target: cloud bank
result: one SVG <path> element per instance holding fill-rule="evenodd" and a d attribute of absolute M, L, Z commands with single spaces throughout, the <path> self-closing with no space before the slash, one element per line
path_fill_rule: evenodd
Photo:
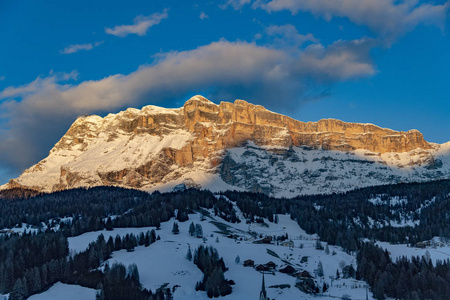
<path fill-rule="evenodd" d="M 434 25 L 443 29 L 448 12 L 450 8 L 450 1 L 443 4 L 435 5 L 431 3 L 425 3 L 414 0 L 405 0 L 401 1 L 393 0 L 276 0 L 264 1 L 258 0 L 253 3 L 253 8 L 261 8 L 269 12 L 275 12 L 287 10 L 295 14 L 299 12 L 308 12 L 318 17 L 321 17 L 328 21 L 335 17 L 343 17 L 358 25 L 367 26 L 370 30 L 386 40 L 391 41 L 407 32 L 412 30 L 420 24 L 430 25 Z"/>
<path fill-rule="evenodd" d="M 397 38 L 412 30 L 420 24 L 434 26 L 444 29 L 447 16 L 450 10 L 450 1 L 440 4 L 416 0 L 253 0 L 228 0 L 225 4 L 219 5 L 223 9 L 230 7 L 236 10 L 241 10 L 244 6 L 249 5 L 254 9 L 262 9 L 270 13 L 284 11 L 289 11 L 293 14 L 300 12 L 306 12 L 329 21 L 334 18 L 339 17 L 348 19 L 354 24 L 367 27 L 388 45 L 395 41 Z"/>
<path fill-rule="evenodd" d="M 143 15 L 137 16 L 134 20 L 133 25 L 119 25 L 112 28 L 105 28 L 105 32 L 108 34 L 120 37 L 124 37 L 130 34 L 135 34 L 141 36 L 145 36 L 149 28 L 160 23 L 164 19 L 168 18 L 168 10 L 166 9 L 161 13 L 155 13 L 151 15 L 147 16 L 141 16 Z"/>

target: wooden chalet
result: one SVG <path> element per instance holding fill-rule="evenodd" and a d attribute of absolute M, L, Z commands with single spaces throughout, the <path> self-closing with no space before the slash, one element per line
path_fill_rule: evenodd
<path fill-rule="evenodd" d="M 250 259 L 246 260 L 243 262 L 244 267 L 254 267 L 254 261 Z"/>

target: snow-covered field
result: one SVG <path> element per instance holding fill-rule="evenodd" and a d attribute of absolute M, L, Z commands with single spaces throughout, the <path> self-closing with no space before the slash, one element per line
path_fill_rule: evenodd
<path fill-rule="evenodd" d="M 88 247 L 89 243 L 96 241 L 96 240 L 100 234 L 104 234 L 105 240 L 108 240 L 111 235 L 113 238 L 117 235 L 124 236 L 132 233 L 135 235 L 139 235 L 141 232 L 145 234 L 148 230 L 155 229 L 155 227 L 143 227 L 139 228 L 118 228 L 111 231 L 104 230 L 100 231 L 88 232 L 84 234 L 74 237 L 68 237 L 69 247 L 69 251 L 72 253 L 77 253 L 83 251 Z"/>
<path fill-rule="evenodd" d="M 28 298 L 28 300 L 63 300 L 61 299 L 68 300 L 94 300 L 96 297 L 96 290 L 94 289 L 87 288 L 76 285 L 70 285 L 59 282 L 54 284 L 51 288 L 44 292 L 39 294 L 34 295 Z"/>
<path fill-rule="evenodd" d="M 112 258 L 105 263 L 119 262 L 128 265 L 135 263 L 138 267 L 141 281 L 144 287 L 154 291 L 166 283 L 170 287 L 177 286 L 174 295 L 175 299 L 208 299 L 205 292 L 195 290 L 195 284 L 204 276 L 194 263 L 185 258 L 189 247 L 194 251 L 201 244 L 211 245 L 217 249 L 229 270 L 225 273 L 225 277 L 234 281 L 232 294 L 223 298 L 228 299 L 257 299 L 261 287 L 262 274 L 251 267 L 243 267 L 243 261 L 253 259 L 256 265 L 274 261 L 278 270 L 289 264 L 299 271 L 306 270 L 314 277 L 320 287 L 325 282 L 331 286 L 323 295 L 317 296 L 306 294 L 295 287 L 296 277 L 278 272 L 264 275 L 269 299 L 327 299 L 331 297 L 341 298 L 345 293 L 353 299 L 366 299 L 366 282 L 350 279 L 332 279 L 338 269 L 342 275 L 342 265 L 352 265 L 356 268 L 356 258 L 341 251 L 340 247 L 329 246 L 330 254 L 315 248 L 318 235 L 310 235 L 300 228 L 296 222 L 290 219 L 288 215 L 279 215 L 278 225 L 267 221 L 263 224 L 246 224 L 239 209 L 235 207 L 242 222 L 237 224 L 229 223 L 218 217 L 214 217 L 211 209 L 210 216 L 204 218 L 198 213 L 189 215 L 189 220 L 179 224 L 180 234 L 174 235 L 172 231 L 174 219 L 161 224 L 161 229 L 156 232 L 161 238 L 148 247 L 139 246 L 132 253 L 124 250 L 114 252 Z M 384 242 L 376 242 L 380 246 L 389 251 L 392 259 L 403 256 L 422 256 L 428 251 L 433 262 L 440 260 L 450 259 L 450 247 L 436 237 L 432 242 L 439 245 L 434 248 L 429 246 L 425 249 L 410 247 L 404 244 L 394 245 Z M 31 296 L 29 300 L 86 299 L 95 299 L 95 290 L 75 285 L 63 284 L 59 282 L 43 293 Z M 106 230 L 86 233 L 76 237 L 69 238 L 69 248 L 72 253 L 83 251 L 102 233 L 106 239 L 117 235 L 124 236 L 129 233 L 137 235 L 155 228 L 150 226 L 141 228 L 117 228 L 111 231 Z M 295 247 L 290 247 L 274 244 L 257 244 L 253 242 L 261 236 L 280 236 L 287 234 Z M 188 230 L 191 223 L 201 224 L 206 240 L 190 236 Z M 315 274 L 320 260 L 322 262 L 325 276 L 319 277 Z M 277 288 L 270 286 L 289 285 L 289 288 Z M 28 226 L 24 225 L 14 231 L 22 231 Z M 228 238 L 228 234 L 234 234 L 235 238 Z M 240 262 L 236 263 L 236 256 L 240 256 Z M 308 257 L 307 262 L 302 262 L 303 257 Z M 369 299 L 373 299 L 369 291 Z"/>
<path fill-rule="evenodd" d="M 430 247 L 424 248 L 409 247 L 405 244 L 390 244 L 386 242 L 377 242 L 377 244 L 384 249 L 387 249 L 391 257 L 394 261 L 398 258 L 405 256 L 409 258 L 414 257 L 412 256 L 417 256 L 421 257 L 425 255 L 428 250 L 431 259 L 433 262 L 434 265 L 438 259 L 442 261 L 445 260 L 450 259 L 450 246 L 448 245 L 441 247 L 435 247 L 437 248 Z"/>
<path fill-rule="evenodd" d="M 353 299 L 366 299 L 366 282 L 350 279 L 335 279 L 336 269 L 342 274 L 342 265 L 352 265 L 356 268 L 356 258 L 342 251 L 340 247 L 329 246 L 329 255 L 323 250 L 317 250 L 315 246 L 319 236 L 309 235 L 294 221 L 287 215 L 278 215 L 279 221 L 277 225 L 266 220 L 264 224 L 253 223 L 247 225 L 238 206 L 234 206 L 241 223 L 229 223 L 218 217 L 214 217 L 213 210 L 209 211 L 210 215 L 204 218 L 200 213 L 190 214 L 188 221 L 179 224 L 180 233 L 176 235 L 172 234 L 173 223 L 178 222 L 174 218 L 162 224 L 156 232 L 160 239 L 148 247 L 140 246 L 130 253 L 125 250 L 113 252 L 112 258 L 105 262 L 111 265 L 116 261 L 126 265 L 137 264 L 143 286 L 154 291 L 165 284 L 171 287 L 177 286 L 174 295 L 175 299 L 208 299 L 205 292 L 195 290 L 195 284 L 204 276 L 194 263 L 185 258 L 189 248 L 193 251 L 201 244 L 210 245 L 216 248 L 229 270 L 225 273 L 225 277 L 234 281 L 232 294 L 224 297 L 231 300 L 257 298 L 261 287 L 262 274 L 251 267 L 243 267 L 243 260 L 252 259 L 256 265 L 273 261 L 277 266 L 277 270 L 290 265 L 298 271 L 307 270 L 321 287 L 325 281 L 330 287 L 323 295 L 317 296 L 306 294 L 295 287 L 297 278 L 277 271 L 272 274 L 266 274 L 265 279 L 268 297 L 272 299 L 323 299 L 331 297 L 342 297 L 345 293 Z M 434 238 L 426 249 L 409 247 L 405 244 L 394 245 L 384 242 L 376 242 L 379 246 L 388 250 L 393 260 L 402 256 L 410 257 L 426 255 L 427 250 L 432 261 L 450 259 L 450 245 L 439 238 Z M 70 252 L 73 254 L 84 250 L 102 234 L 106 239 L 117 235 L 124 236 L 130 233 L 137 235 L 157 228 L 151 227 L 141 228 L 116 228 L 110 232 L 105 230 L 86 233 L 76 237 L 68 238 Z M 95 299 L 95 290 L 73 285 L 57 283 L 48 290 L 40 294 L 31 296 L 30 300 L 82 299 Z M 257 244 L 253 242 L 263 236 L 282 236 L 287 234 L 294 247 L 284 246 L 280 244 Z M 190 236 L 188 231 L 191 221 L 202 226 L 205 239 Z M 324 276 L 320 277 L 315 274 L 320 261 L 323 265 Z M 30 227 L 23 223 L 22 227 L 11 229 L 16 232 L 30 231 Z M 270 286 L 290 285 L 286 288 L 272 287 Z M 236 256 L 240 256 L 240 262 L 236 263 Z M 231 233 L 234 238 L 228 238 Z"/>
<path fill-rule="evenodd" d="M 341 251 L 339 247 L 329 246 L 330 254 L 326 254 L 324 250 L 315 250 L 317 236 L 306 234 L 297 224 L 286 215 L 280 215 L 278 224 L 271 223 L 266 220 L 266 225 L 254 224 L 249 225 L 244 222 L 237 224 L 229 223 L 217 217 L 208 217 L 202 222 L 200 214 L 191 214 L 188 221 L 179 224 L 180 234 L 176 235 L 172 234 L 173 220 L 161 224 L 161 229 L 155 232 L 162 238 L 148 247 L 138 246 L 134 252 L 116 251 L 107 263 L 121 262 L 126 265 L 134 263 L 138 266 L 142 285 L 154 291 L 159 287 L 167 283 L 172 287 L 178 285 L 174 294 L 175 299 L 208 299 L 205 292 L 195 290 L 195 283 L 201 280 L 203 275 L 194 263 L 186 259 L 189 246 L 193 251 L 201 244 L 211 245 L 216 248 L 229 269 L 224 276 L 235 281 L 232 294 L 225 297 L 225 299 L 257 299 L 261 286 L 262 275 L 252 267 L 243 267 L 243 261 L 250 259 L 255 260 L 255 265 L 262 264 L 272 261 L 280 268 L 290 264 L 298 270 L 306 270 L 314 277 L 319 261 L 323 263 L 325 277 L 316 279 L 320 286 L 325 282 L 331 285 L 331 276 L 335 276 L 337 270 L 341 271 L 340 264 L 352 264 L 356 268 L 356 258 Z M 365 282 L 348 279 L 335 280 L 332 286 L 322 297 L 305 294 L 295 287 L 296 278 L 276 271 L 273 275 L 267 274 L 265 280 L 269 299 L 322 299 L 330 296 L 339 297 L 345 294 L 350 295 L 352 299 L 365 299 Z M 153 228 L 119 228 L 112 231 L 103 231 L 91 232 L 69 239 L 69 246 L 72 251 L 82 251 L 101 234 L 108 238 L 117 234 L 123 236 L 128 233 L 138 234 Z M 287 233 L 294 243 L 294 248 L 271 244 L 253 244 L 254 235 L 280 236 Z M 206 241 L 189 235 L 188 229 L 191 222 L 201 224 Z M 220 222 L 228 231 L 239 236 L 238 240 L 219 233 L 219 228 L 211 222 Z M 269 288 L 273 285 L 289 284 L 290 288 Z M 309 261 L 301 263 L 301 258 L 307 256 Z M 240 256 L 240 264 L 235 262 L 236 256 Z M 332 255 L 334 250 L 336 254 Z"/>

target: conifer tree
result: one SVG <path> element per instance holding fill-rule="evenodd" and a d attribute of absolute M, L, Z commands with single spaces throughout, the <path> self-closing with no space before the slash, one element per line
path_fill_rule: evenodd
<path fill-rule="evenodd" d="M 140 278 L 138 268 L 136 264 L 130 264 L 128 267 L 128 277 L 133 281 L 139 285 L 140 285 Z"/>
<path fill-rule="evenodd" d="M 317 275 L 321 277 L 325 276 L 324 275 L 324 272 L 322 263 L 323 262 L 319 261 L 317 269 Z"/>
<path fill-rule="evenodd" d="M 321 244 L 320 240 L 316 240 L 315 247 L 315 249 L 319 250 L 323 250 L 324 249 L 322 243 Z"/>
<path fill-rule="evenodd" d="M 25 299 L 27 295 L 26 286 L 23 282 L 21 278 L 17 279 L 15 283 L 12 291 L 9 298 L 11 300 L 21 300 Z"/>
<path fill-rule="evenodd" d="M 194 225 L 196 226 L 196 235 L 198 238 L 202 238 L 203 236 L 203 230 L 201 225 L 199 224 Z"/>
<path fill-rule="evenodd" d="M 192 259 L 192 252 L 190 247 L 189 246 L 188 251 L 186 255 L 186 257 L 190 262 Z"/>
<path fill-rule="evenodd" d="M 173 235 L 174 234 L 179 234 L 179 226 L 177 222 L 174 222 L 172 230 Z"/>
<path fill-rule="evenodd" d="M 147 231 L 145 235 L 144 244 L 145 247 L 148 247 L 150 244 L 150 231 Z"/>
<path fill-rule="evenodd" d="M 113 227 L 111 217 L 108 217 L 108 218 L 105 225 L 105 229 L 109 231 L 113 230 Z"/>
<path fill-rule="evenodd" d="M 189 227 L 189 232 L 190 236 L 195 236 L 196 234 L 196 228 L 193 222 L 192 221 Z"/>

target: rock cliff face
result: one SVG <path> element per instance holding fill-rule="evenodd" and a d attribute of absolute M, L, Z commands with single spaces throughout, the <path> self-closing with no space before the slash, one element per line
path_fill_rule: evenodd
<path fill-rule="evenodd" d="M 25 187 L 43 191 L 51 191 L 82 186 L 117 185 L 145 189 L 169 187 L 174 184 L 199 185 L 215 188 L 237 188 L 255 190 L 271 193 L 274 187 L 257 184 L 249 187 L 248 181 L 258 182 L 268 174 L 273 177 L 288 176 L 286 167 L 281 166 L 277 172 L 262 173 L 252 170 L 255 164 L 244 161 L 236 153 L 264 150 L 269 160 L 287 160 L 305 170 L 308 159 L 298 149 L 308 149 L 309 153 L 337 153 L 341 161 L 350 159 L 341 155 L 359 154 L 362 161 L 368 161 L 378 166 L 414 169 L 418 175 L 416 179 L 445 177 L 447 168 L 447 150 L 440 145 L 427 143 L 419 131 L 399 132 L 369 124 L 358 124 L 329 119 L 305 123 L 270 111 L 261 106 L 237 99 L 234 103 L 222 102 L 218 105 L 201 96 L 195 96 L 178 109 L 168 109 L 152 106 L 145 106 L 141 110 L 131 109 L 102 118 L 98 116 L 80 116 L 51 151 L 48 157 L 24 172 L 19 178 L 13 179 L 3 188 Z M 329 192 L 333 189 L 307 191 L 294 188 L 292 194 L 311 192 Z M 363 175 L 356 170 L 354 175 L 345 173 L 356 181 L 353 187 L 357 187 L 356 177 Z M 242 172 L 246 170 L 251 172 L 243 177 L 251 177 L 253 173 L 255 178 L 242 179 Z M 302 177 L 315 178 L 314 170 L 309 167 L 311 174 Z M 344 177 L 334 176 L 334 180 L 339 182 Z M 353 188 L 348 183 L 342 190 Z M 311 180 L 318 184 L 322 182 Z M 443 160 L 439 158 L 442 153 Z"/>

